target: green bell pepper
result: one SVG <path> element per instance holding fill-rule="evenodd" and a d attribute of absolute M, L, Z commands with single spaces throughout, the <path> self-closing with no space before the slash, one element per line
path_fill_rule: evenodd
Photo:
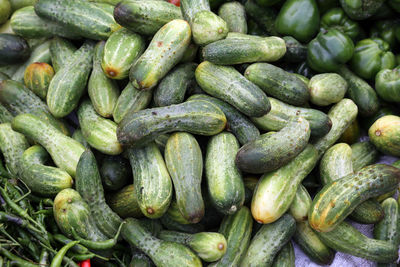
<path fill-rule="evenodd" d="M 360 34 L 361 29 L 358 23 L 350 19 L 341 8 L 334 8 L 332 9 L 331 9 L 322 16 L 321 21 L 321 29 L 327 30 L 333 28 L 338 30 L 348 35 L 352 40 L 356 40 L 357 38 Z"/>
<path fill-rule="evenodd" d="M 268 7 L 276 4 L 280 2 L 282 2 L 282 0 L 256 0 L 256 3 L 261 6 L 266 7 Z"/>
<path fill-rule="evenodd" d="M 354 45 L 352 41 L 349 36 L 336 29 L 331 29 L 326 31 L 324 30 L 319 33 L 308 45 L 307 62 L 310 67 L 316 71 L 321 72 L 332 72 L 337 71 L 340 67 L 352 58 L 354 50 Z"/>
<path fill-rule="evenodd" d="M 400 0 L 390 0 L 386 3 L 390 4 L 388 5 L 393 8 L 396 12 L 400 13 Z"/>
<path fill-rule="evenodd" d="M 306 42 L 310 41 L 313 36 L 318 32 L 320 19 L 317 5 L 315 0 L 287 0 L 283 5 L 276 19 L 275 25 L 276 29 L 280 34 L 284 35 L 288 35 L 292 36 L 301 42 Z"/>
<path fill-rule="evenodd" d="M 396 28 L 399 24 L 394 21 L 390 20 L 385 20 L 387 21 L 380 21 L 376 22 L 374 26 L 371 28 L 370 37 L 376 37 L 380 38 L 385 41 L 389 44 L 391 48 L 395 48 L 398 42 L 397 43 L 396 36 Z"/>
<path fill-rule="evenodd" d="M 358 42 L 355 47 L 354 54 L 350 62 L 351 69 L 359 76 L 365 79 L 374 79 L 376 75 L 380 70 L 385 69 L 391 69 L 395 67 L 395 62 L 396 62 L 394 54 L 390 50 L 389 44 L 381 39 L 379 38 L 373 38 L 369 39 L 365 39 Z"/>
<path fill-rule="evenodd" d="M 340 0 L 341 5 L 344 10 L 348 16 L 352 19 L 357 20 L 363 20 L 370 17 L 376 13 L 381 6 L 385 0 Z"/>
<path fill-rule="evenodd" d="M 323 14 L 330 9 L 337 7 L 341 6 L 340 5 L 338 0 L 317 0 L 317 3 L 320 14 Z"/>
<path fill-rule="evenodd" d="M 392 70 L 387 69 L 379 71 L 375 79 L 375 87 L 378 95 L 384 100 L 390 102 L 395 102 L 399 103 L 400 101 L 400 67 L 398 67 Z"/>

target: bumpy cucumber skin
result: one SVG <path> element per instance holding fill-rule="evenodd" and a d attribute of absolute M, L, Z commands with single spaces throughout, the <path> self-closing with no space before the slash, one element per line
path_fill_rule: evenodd
<path fill-rule="evenodd" d="M 311 145 L 307 145 L 307 147 L 296 157 L 286 165 L 275 171 L 263 175 L 260 180 L 254 192 L 251 206 L 252 214 L 255 220 L 260 223 L 267 224 L 277 220 L 289 209 L 292 202 L 295 197 L 298 187 L 302 180 L 310 173 L 317 163 L 318 159 L 318 154 L 316 149 Z"/>
<path fill-rule="evenodd" d="M 260 132 L 257 128 L 247 117 L 242 114 L 236 109 L 227 103 L 223 101 L 213 97 L 203 94 L 195 94 L 188 98 L 188 101 L 193 100 L 203 100 L 208 101 L 218 106 L 222 110 L 226 117 L 227 121 L 227 127 L 226 125 L 227 130 L 233 133 L 236 137 L 241 145 L 243 145 L 249 142 L 254 140 L 260 136 Z"/>
<path fill-rule="evenodd" d="M 310 98 L 310 94 L 307 85 L 297 77 L 287 72 L 280 68 L 270 64 L 266 63 L 254 63 L 246 69 L 244 74 L 246 78 L 260 87 L 264 91 L 268 94 L 281 100 L 289 104 L 300 106 L 305 104 Z"/>
<path fill-rule="evenodd" d="M 352 151 L 351 147 L 347 144 L 343 143 L 340 143 L 335 145 L 328 149 L 322 158 L 320 162 L 320 176 L 322 184 L 325 185 L 331 182 L 353 173 L 352 158 Z"/>
<path fill-rule="evenodd" d="M 267 114 L 271 108 L 268 98 L 262 90 L 248 80 L 232 67 L 224 66 L 219 66 L 207 61 L 203 61 L 197 68 L 195 72 L 196 81 L 205 92 L 213 96 L 225 101 L 233 106 L 243 113 L 248 116 L 257 117 Z"/>
<path fill-rule="evenodd" d="M 374 232 L 374 238 L 381 240 L 389 241 L 398 247 L 400 242 L 400 231 L 399 233 L 400 222 L 399 218 L 400 216 L 398 204 L 395 198 L 388 198 L 381 203 L 385 213 L 385 216 L 382 221 L 375 225 Z"/>
<path fill-rule="evenodd" d="M 91 147 L 90 146 L 87 142 L 84 137 L 81 129 L 79 128 L 77 129 L 76 129 L 71 137 L 75 140 L 79 142 L 81 144 L 87 149 Z"/>
<path fill-rule="evenodd" d="M 306 119 L 307 119 L 310 124 L 311 134 L 312 137 L 320 137 L 326 135 L 330 130 L 332 126 L 332 122 L 326 114 L 316 109 L 307 108 L 292 106 L 274 98 L 268 97 L 271 104 L 271 111 L 265 115 L 261 117 L 252 117 L 251 119 L 259 129 L 269 131 L 278 131 L 285 127 L 291 117 L 301 116 Z"/>
<path fill-rule="evenodd" d="M 166 144 L 164 153 L 166 165 L 174 184 L 175 194 L 179 210 L 183 217 L 192 223 L 196 223 L 200 221 L 204 215 L 204 204 L 201 192 L 201 185 L 203 166 L 203 162 L 202 153 L 199 145 L 194 136 L 188 133 L 179 132 L 171 135 Z"/>
<path fill-rule="evenodd" d="M 0 104 L 0 124 L 3 123 L 10 123 L 12 121 L 13 117 L 13 116 L 4 105 Z"/>
<path fill-rule="evenodd" d="M 236 33 L 229 33 L 226 39 L 216 41 L 205 46 L 202 50 L 202 55 L 205 60 L 220 65 L 230 65 L 263 61 L 264 62 L 271 62 L 279 60 L 286 52 L 286 48 L 285 41 L 278 37 L 262 37 Z"/>
<path fill-rule="evenodd" d="M 185 102 L 181 104 L 165 107 L 142 110 L 134 113 L 128 113 L 119 124 L 117 130 L 118 141 L 123 145 L 138 146 L 142 146 L 154 140 L 158 135 L 171 132 L 180 131 L 185 131 L 194 134 L 204 135 L 208 136 L 217 134 L 225 128 L 226 122 L 226 118 L 223 112 L 215 105 L 209 102 L 202 100 L 194 100 L 189 102 Z"/>
<path fill-rule="evenodd" d="M 175 19 L 182 19 L 181 9 L 170 3 L 163 1 L 153 1 L 149 0 L 145 1 L 126 1 L 126 0 L 118 3 L 115 8 L 114 13 L 115 20 L 121 25 L 137 33 L 145 35 L 153 35 L 163 26 L 167 23 Z"/>
<path fill-rule="evenodd" d="M 369 141 L 365 141 L 363 142 L 356 143 L 352 145 L 351 144 L 352 152 L 352 162 L 354 171 L 357 171 L 366 166 L 375 163 L 378 158 L 378 152 L 374 145 L 370 142 Z"/>
<path fill-rule="evenodd" d="M 42 99 L 46 99 L 47 92 L 49 84 L 54 75 L 54 71 L 52 67 L 46 63 L 36 62 L 31 64 L 26 68 L 24 76 L 24 83 L 28 88 Z"/>
<path fill-rule="evenodd" d="M 196 233 L 200 232 L 205 231 L 205 227 L 204 225 L 200 223 L 194 224 L 183 224 L 179 223 L 172 219 L 168 212 L 167 213 L 163 215 L 160 219 L 160 221 L 165 229 L 182 232 L 189 233 Z"/>
<path fill-rule="evenodd" d="M 377 199 L 368 199 L 357 206 L 354 210 L 349 216 L 351 219 L 359 223 L 366 224 L 375 224 L 379 222 L 384 218 L 385 214 L 385 213 Z M 393 192 L 389 192 L 389 194 L 392 193 L 390 196 L 393 195 Z"/>
<path fill-rule="evenodd" d="M 205 172 L 207 180 L 208 190 L 212 203 L 216 209 L 224 214 L 232 214 L 238 211 L 244 202 L 245 192 L 241 173 L 240 172 L 235 164 L 235 157 L 239 148 L 239 143 L 233 134 L 224 132 L 212 137 L 208 143 L 205 162 Z"/>
<path fill-rule="evenodd" d="M 285 245 L 283 247 L 278 253 L 274 259 L 274 261 L 272 265 L 272 267 L 295 267 L 295 255 L 293 246 L 291 241 L 290 241 Z"/>
<path fill-rule="evenodd" d="M 241 3 L 237 2 L 229 2 L 224 4 L 219 8 L 218 15 L 226 22 L 228 26 L 229 32 L 236 32 L 240 33 L 247 34 L 247 29 L 246 12 L 243 5 Z"/>
<path fill-rule="evenodd" d="M 92 67 L 92 63 L 94 44 L 88 41 L 83 44 L 81 48 L 74 53 L 72 57 L 55 75 L 49 85 L 47 96 L 47 104 L 51 113 L 58 118 L 66 116 L 76 108 L 80 99 L 84 92 L 89 75 Z"/>
<path fill-rule="evenodd" d="M 309 223 L 312 228 L 320 232 L 329 232 L 342 222 L 355 208 L 358 205 L 369 198 L 375 197 L 387 192 L 397 189 L 400 178 L 400 170 L 392 166 L 381 164 L 376 164 L 365 167 L 358 172 L 347 176 L 341 179 L 332 182 L 324 186 L 314 199 L 309 212 Z"/>
<path fill-rule="evenodd" d="M 289 212 L 297 222 L 301 222 L 309 220 L 308 219 L 308 212 L 312 202 L 311 196 L 309 194 L 307 190 L 303 185 L 299 185 L 298 190 L 297 188 L 296 194 L 290 206 L 289 211 Z"/>
<path fill-rule="evenodd" d="M 285 40 L 286 48 L 286 52 L 283 58 L 286 62 L 295 63 L 300 63 L 306 61 L 307 55 L 307 46 L 302 44 L 297 40 L 291 36 L 284 36 L 281 38 Z M 308 86 L 308 81 L 306 83 Z"/>
<path fill-rule="evenodd" d="M 238 167 L 242 170 L 249 173 L 263 173 L 275 170 L 285 165 L 302 152 L 307 145 L 310 135 L 310 129 L 308 121 L 301 117 L 290 119 L 286 127 L 285 127 L 277 133 L 262 135 L 255 140 L 248 143 L 241 147 L 236 156 L 235 162 Z"/>
<path fill-rule="evenodd" d="M 180 4 L 182 13 L 184 19 L 190 23 L 192 23 L 194 16 L 197 12 L 204 11 L 210 11 L 210 5 L 209 1 L 205 0 L 182 0 Z"/>
<path fill-rule="evenodd" d="M 132 252 L 132 256 L 131 260 L 129 264 L 129 267 L 133 267 L 137 266 L 144 267 L 151 267 L 153 266 L 153 262 L 141 251 L 137 250 L 137 251 Z"/>
<path fill-rule="evenodd" d="M 51 40 L 49 49 L 50 51 L 52 65 L 55 71 L 56 72 L 57 72 L 72 58 L 75 51 L 77 50 L 75 46 L 70 42 L 68 40 L 57 37 L 56 37 Z"/>
<path fill-rule="evenodd" d="M 155 143 L 151 143 L 146 146 L 141 148 L 133 148 L 128 150 L 129 159 L 132 167 L 134 181 L 134 185 L 140 209 L 145 216 L 153 219 L 161 217 L 167 210 L 170 204 L 172 197 L 172 182 L 163 158 L 158 148 Z"/>
<path fill-rule="evenodd" d="M 59 192 L 64 189 L 72 187 L 73 181 L 72 177 L 66 172 L 58 168 L 53 167 L 44 165 L 49 158 L 49 156 L 45 149 L 40 146 L 36 145 L 29 148 L 23 153 L 20 164 L 22 173 L 20 177 L 29 188 L 36 194 L 44 196 L 55 196 Z"/>
<path fill-rule="evenodd" d="M 131 66 L 134 62 L 143 52 L 145 48 L 145 43 L 143 39 L 140 35 L 133 33 L 126 29 L 122 28 L 112 34 L 105 44 L 104 50 L 102 54 L 101 65 L 104 72 L 109 78 L 114 79 L 123 79 L 129 77 L 129 70 Z M 143 3 L 147 3 L 147 1 Z"/>
<path fill-rule="evenodd" d="M 160 240 L 153 236 L 148 230 L 141 226 L 139 221 L 132 218 L 128 218 L 122 227 L 121 232 L 122 237 L 130 244 L 136 247 L 148 255 L 157 266 L 164 267 L 174 266 L 191 267 L 198 267 L 202 266 L 201 260 L 188 248 L 183 245 L 177 243 Z"/>
<path fill-rule="evenodd" d="M 191 23 L 192 32 L 193 36 L 193 41 L 197 44 L 203 46 L 219 40 L 224 39 L 227 35 L 229 31 L 227 23 L 221 18 L 214 13 L 210 11 L 204 10 L 205 11 L 200 11 L 195 14 Z"/>
<path fill-rule="evenodd" d="M 135 87 L 140 90 L 149 89 L 155 87 L 160 80 L 179 62 L 190 43 L 191 30 L 189 24 L 185 21 L 177 19 L 166 24 L 154 35 L 152 40 L 146 50 L 135 62 L 130 69 L 129 76 L 130 80 Z"/>
<path fill-rule="evenodd" d="M 101 60 L 104 49 L 105 43 L 103 40 L 96 45 L 94 51 L 93 64 L 93 68 L 88 81 L 88 93 L 94 108 L 98 114 L 102 116 L 107 118 L 111 117 L 116 103 L 119 96 L 119 90 L 118 86 L 115 81 L 108 78 L 103 71 L 101 64 Z"/>
<path fill-rule="evenodd" d="M 75 177 L 76 169 L 79 159 L 85 149 L 80 143 L 62 133 L 56 128 L 46 121 L 32 114 L 21 114 L 16 116 L 12 122 L 12 128 L 17 131 L 23 134 L 28 138 L 42 145 L 49 153 L 57 166 L 68 173 L 73 177 Z"/>
<path fill-rule="evenodd" d="M 342 222 L 329 232 L 317 233 L 318 235 L 325 244 L 335 250 L 359 257 L 374 261 L 385 263 L 394 262 L 398 256 L 397 247 L 390 242 L 369 238 L 361 233 L 347 222 Z"/>
<path fill-rule="evenodd" d="M 98 228 L 102 233 L 110 238 L 114 237 L 122 220 L 106 203 L 104 196 L 104 192 L 99 171 L 98 169 L 96 160 L 93 154 L 90 150 L 86 150 L 80 158 L 77 166 L 76 181 L 76 188 L 82 197 L 88 204 L 92 215 Z"/>
<path fill-rule="evenodd" d="M 240 266 L 244 267 L 251 266 L 271 266 L 273 262 L 275 256 L 282 247 L 288 242 L 289 242 L 296 229 L 296 223 L 293 217 L 289 214 L 285 214 L 278 220 L 273 223 L 262 226 L 252 240 L 246 254 L 241 263 Z"/>
<path fill-rule="evenodd" d="M 168 217 L 178 223 L 183 225 L 187 225 L 191 223 L 191 222 L 184 217 L 180 210 L 176 200 L 173 200 L 169 206 L 168 211 L 167 209 L 166 215 L 168 215 Z"/>
<path fill-rule="evenodd" d="M 310 101 L 314 104 L 321 106 L 326 106 L 331 104 L 336 103 L 343 99 L 347 91 L 348 85 L 346 81 L 339 75 L 335 73 L 325 73 L 323 74 L 319 74 L 312 77 L 308 85 L 310 89 Z"/>
<path fill-rule="evenodd" d="M 154 101 L 157 106 L 168 106 L 174 104 L 178 104 L 183 102 L 188 88 L 193 83 L 195 70 L 197 67 L 197 63 L 187 63 L 179 65 L 173 70 L 164 77 L 164 78 L 159 84 L 154 94 Z"/>
<path fill-rule="evenodd" d="M 393 115 L 388 115 L 378 119 L 370 128 L 368 132 L 370 139 L 370 141 L 374 144 L 377 149 L 386 154 L 390 154 L 394 156 L 400 156 L 400 117 Z"/>
<path fill-rule="evenodd" d="M 129 217 L 138 218 L 143 216 L 138 204 L 137 199 L 136 192 L 133 184 L 126 186 L 117 192 L 107 197 L 107 203 L 113 211 L 117 213 L 120 217 L 125 218 Z"/>

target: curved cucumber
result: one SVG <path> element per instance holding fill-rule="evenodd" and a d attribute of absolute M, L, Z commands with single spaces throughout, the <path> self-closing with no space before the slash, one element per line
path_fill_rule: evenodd
<path fill-rule="evenodd" d="M 228 26 L 229 32 L 236 32 L 240 33 L 247 34 L 248 26 L 247 28 L 246 13 L 244 6 L 241 3 L 237 2 L 229 2 L 224 4 L 219 8 L 218 15 L 226 22 Z"/>
<path fill-rule="evenodd" d="M 107 199 L 107 203 L 113 211 L 117 213 L 120 217 L 124 218 L 131 217 L 135 218 L 142 217 L 143 215 L 139 207 L 137 199 L 136 191 L 132 183 L 132 185 L 125 186 L 125 187 L 115 193 L 108 196 Z"/>
<path fill-rule="evenodd" d="M 72 58 L 75 51 L 77 50 L 75 46 L 70 42 L 68 40 L 57 37 L 56 37 L 51 40 L 50 45 L 50 52 L 52 65 L 55 71 L 56 72 L 57 72 Z"/>

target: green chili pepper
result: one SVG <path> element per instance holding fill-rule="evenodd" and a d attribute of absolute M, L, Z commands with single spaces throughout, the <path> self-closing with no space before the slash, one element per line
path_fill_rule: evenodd
<path fill-rule="evenodd" d="M 68 250 L 80 242 L 78 241 L 73 241 L 63 246 L 57 253 L 54 257 L 51 263 L 50 267 L 60 267 L 63 259 Z"/>
<path fill-rule="evenodd" d="M 0 246 L 0 254 L 1 254 L 14 262 L 17 266 L 26 267 L 38 267 L 39 265 L 32 263 L 29 261 L 23 259 L 17 256 L 6 249 Z"/>

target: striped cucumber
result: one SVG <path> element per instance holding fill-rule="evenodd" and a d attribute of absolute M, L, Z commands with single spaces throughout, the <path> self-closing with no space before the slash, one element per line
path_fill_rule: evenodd
<path fill-rule="evenodd" d="M 13 116 L 4 105 L 0 104 L 0 123 L 10 123 L 12 121 L 13 117 Z"/>
<path fill-rule="evenodd" d="M 50 45 L 50 52 L 52 65 L 55 71 L 56 72 L 57 72 L 72 58 L 74 53 L 77 49 L 76 48 L 72 43 L 65 39 L 57 37 L 56 37 L 51 40 Z"/>
<path fill-rule="evenodd" d="M 29 65 L 26 69 L 24 75 L 24 82 L 25 86 L 29 88 L 33 92 L 42 99 L 46 99 L 47 92 L 50 82 L 54 75 L 54 70 L 49 64 L 40 62 L 36 62 Z"/>
<path fill-rule="evenodd" d="M 285 245 L 283 247 L 278 253 L 275 257 L 272 266 L 275 267 L 295 267 L 295 255 L 293 246 L 291 241 L 290 241 Z"/>
<path fill-rule="evenodd" d="M 184 0 L 179 4 L 181 4 L 181 8 L 182 14 L 184 19 L 190 23 L 194 22 L 193 21 L 194 16 L 197 12 L 204 11 L 209 11 L 210 9 L 210 5 L 209 1 L 205 0 Z"/>
<path fill-rule="evenodd" d="M 308 219 L 308 212 L 312 202 L 311 196 L 309 194 L 307 190 L 303 185 L 299 185 L 294 198 L 290 206 L 289 211 L 289 212 L 297 222 L 301 222 L 309 220 Z"/>
<path fill-rule="evenodd" d="M 72 136 L 71 137 L 78 142 L 83 145 L 86 149 L 90 148 L 90 146 L 87 142 L 84 137 L 81 129 L 79 128 L 77 128 L 74 132 Z"/>
<path fill-rule="evenodd" d="M 352 154 L 352 162 L 354 171 L 357 171 L 368 165 L 374 164 L 377 161 L 379 153 L 375 147 L 372 143 L 368 141 L 363 141 L 365 142 L 359 142 L 352 145 L 351 144 Z"/>
<path fill-rule="evenodd" d="M 228 66 L 220 66 L 204 60 L 197 68 L 195 73 L 196 81 L 205 92 L 211 95 L 227 102 L 236 108 L 247 116 L 258 117 L 262 116 L 268 113 L 271 109 L 269 101 L 264 92 L 257 86 L 249 81 L 236 70 L 232 67 Z"/>
<path fill-rule="evenodd" d="M 107 199 L 107 203 L 113 211 L 117 213 L 120 217 L 125 218 L 129 217 L 138 218 L 143 216 L 138 204 L 137 198 L 136 191 L 132 183 L 131 185 L 126 186 L 120 190 L 110 195 L 108 194 L 106 195 Z"/>
<path fill-rule="evenodd" d="M 246 12 L 244 7 L 241 3 L 237 2 L 229 2 L 220 6 L 218 13 L 219 16 L 226 22 L 228 26 L 229 32 L 236 32 L 246 34 L 248 29 L 247 26 L 246 16 Z"/>

